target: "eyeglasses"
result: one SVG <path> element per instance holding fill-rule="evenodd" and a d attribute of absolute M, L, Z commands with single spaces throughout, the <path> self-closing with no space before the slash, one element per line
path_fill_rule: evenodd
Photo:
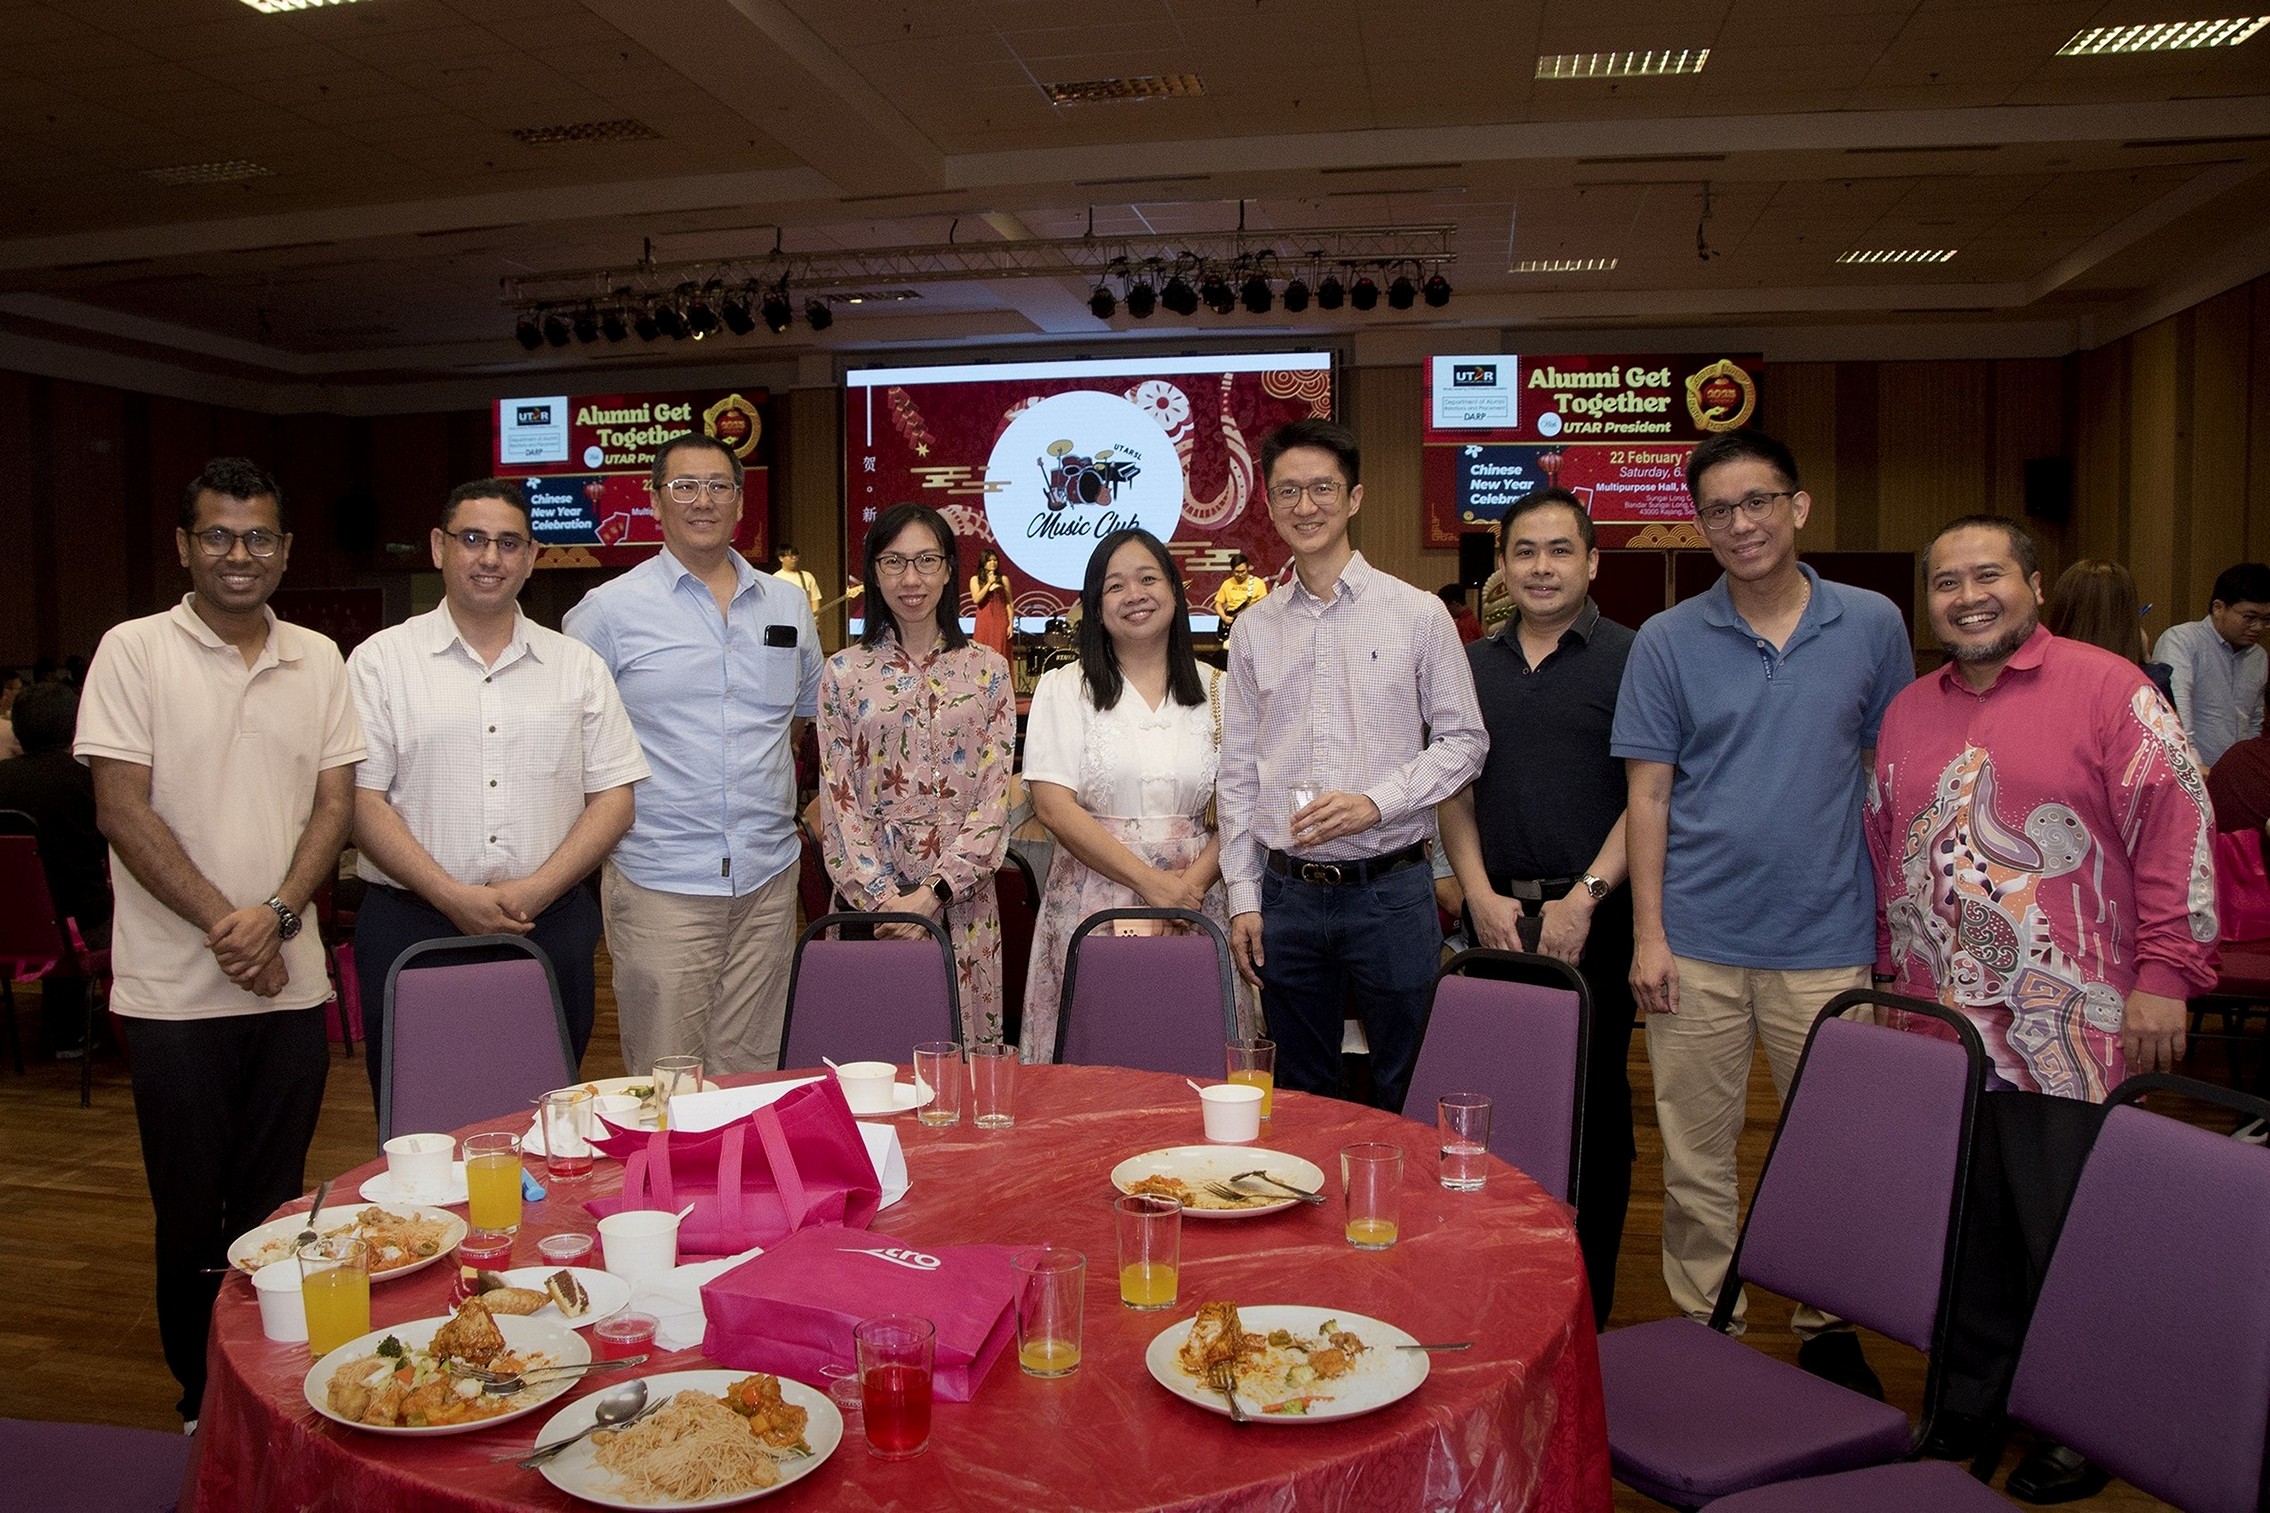
<path fill-rule="evenodd" d="M 893 552 L 879 555 L 874 561 L 878 571 L 886 575 L 897 576 L 905 574 L 910 568 L 925 577 L 937 575 L 947 567 L 948 558 L 940 552 L 931 551 L 909 556 Z"/>
<path fill-rule="evenodd" d="M 2247 630 L 2259 630 L 2270 626 L 2270 613 L 2231 610 L 2226 612 L 2234 618 Z"/>
<path fill-rule="evenodd" d="M 214 527 L 191 534 L 207 557 L 224 558 L 231 554 L 236 544 L 241 542 L 251 557 L 264 560 L 275 555 L 284 540 L 282 535 L 259 528 L 239 533 L 220 527 Z"/>
<path fill-rule="evenodd" d="M 1737 508 L 1752 521 L 1765 519 L 1779 499 L 1794 497 L 1795 490 L 1783 491 L 1759 491 L 1748 494 L 1733 502 L 1715 502 L 1698 508 L 1697 517 L 1704 531 L 1714 533 L 1723 531 L 1731 525 Z"/>
<path fill-rule="evenodd" d="M 492 536 L 479 530 L 468 529 L 450 533 L 450 539 L 456 542 L 469 553 L 477 556 L 493 545 L 502 557 L 508 561 L 516 559 L 532 545 L 528 539 L 515 534 Z"/>
<path fill-rule="evenodd" d="M 722 478 L 701 479 L 685 477 L 668 480 L 662 487 L 662 492 L 675 502 L 682 504 L 691 504 L 699 501 L 706 495 L 710 501 L 720 504 L 730 502 L 741 490 L 741 484 Z"/>
<path fill-rule="evenodd" d="M 1290 509 L 1297 507 L 1304 494 L 1314 501 L 1319 508 L 1329 509 L 1339 501 L 1345 491 L 1344 485 L 1334 480 L 1324 480 L 1304 485 L 1290 482 L 1274 486 L 1269 489 L 1269 497 L 1279 508 Z"/>

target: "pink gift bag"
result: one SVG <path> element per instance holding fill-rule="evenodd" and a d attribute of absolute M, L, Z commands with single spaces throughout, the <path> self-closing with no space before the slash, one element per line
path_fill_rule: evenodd
<path fill-rule="evenodd" d="M 943 1401 L 967 1401 L 1015 1334 L 1017 1283 L 1010 1247 L 987 1245 L 920 1247 L 864 1231 L 807 1228 L 710 1282 L 701 1290 L 707 1325 L 702 1354 L 731 1369 L 763 1371 L 817 1384 L 823 1365 L 855 1368 L 852 1329 L 859 1321 L 884 1314 L 907 1313 L 930 1319 L 936 1327 L 934 1394 Z"/>

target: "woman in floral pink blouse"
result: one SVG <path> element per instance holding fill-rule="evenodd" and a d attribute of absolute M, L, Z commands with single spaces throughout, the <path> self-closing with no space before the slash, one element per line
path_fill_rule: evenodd
<path fill-rule="evenodd" d="M 864 578 L 867 619 L 860 641 L 827 661 L 820 687 L 819 733 L 823 774 L 821 814 L 825 865 L 837 891 L 856 909 L 921 913 L 942 922 L 954 951 L 965 1041 L 1000 1040 L 1002 1032 L 1001 928 L 994 878 L 1006 851 L 1006 795 L 1015 741 L 1015 709 L 1009 664 L 996 652 L 967 640 L 955 617 L 959 559 L 954 534 L 942 515 L 927 506 L 903 503 L 884 512 L 866 538 Z M 879 934 L 918 933 L 912 925 L 880 927 Z"/>

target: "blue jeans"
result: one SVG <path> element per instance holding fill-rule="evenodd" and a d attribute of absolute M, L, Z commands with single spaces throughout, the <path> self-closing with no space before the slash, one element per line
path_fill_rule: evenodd
<path fill-rule="evenodd" d="M 1278 1042 L 1276 1081 L 1292 1090 L 1339 1095 L 1343 1022 L 1351 991 L 1370 1045 L 1375 1101 L 1382 1109 L 1401 1112 L 1440 962 L 1442 941 L 1430 871 L 1414 864 L 1364 884 L 1329 886 L 1264 873 L 1261 886 L 1263 1007 L 1270 1035 Z"/>

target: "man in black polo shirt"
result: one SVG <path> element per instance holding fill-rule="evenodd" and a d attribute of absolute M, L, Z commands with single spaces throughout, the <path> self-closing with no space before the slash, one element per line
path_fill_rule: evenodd
<path fill-rule="evenodd" d="M 1603 618 L 1587 592 L 1599 568 L 1592 522 L 1578 499 L 1549 487 L 1513 504 L 1500 526 L 1498 570 L 1516 605 L 1511 619 L 1466 648 L 1491 746 L 1477 781 L 1437 808 L 1441 839 L 1466 895 L 1470 935 L 1478 945 L 1548 954 L 1576 966 L 1588 985 L 1593 1009 L 1576 1221 L 1598 1323 L 1604 1325 L 1610 1310 L 1635 1152 L 1626 1057 L 1636 1010 L 1627 975 L 1634 943 L 1625 847 L 1623 763 L 1610 755 L 1610 732 L 1633 631 Z"/>

